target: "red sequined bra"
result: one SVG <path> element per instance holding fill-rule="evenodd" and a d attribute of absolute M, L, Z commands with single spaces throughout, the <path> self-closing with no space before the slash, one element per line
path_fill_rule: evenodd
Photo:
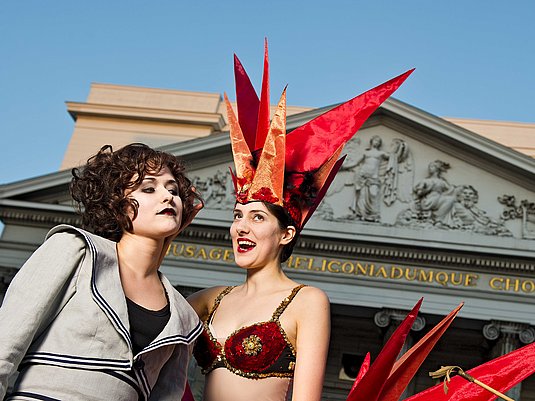
<path fill-rule="evenodd" d="M 247 378 L 257 379 L 267 377 L 292 377 L 296 359 L 296 352 L 280 323 L 279 318 L 289 304 L 304 285 L 299 285 L 293 289 L 290 295 L 284 299 L 274 313 L 269 321 L 261 322 L 240 328 L 231 334 L 222 346 L 213 335 L 209 327 L 212 318 L 223 297 L 229 293 L 234 287 L 228 287 L 221 292 L 215 300 L 214 305 L 204 324 L 204 330 L 197 340 L 193 353 L 204 375 L 217 368 L 226 368 L 234 373 Z"/>

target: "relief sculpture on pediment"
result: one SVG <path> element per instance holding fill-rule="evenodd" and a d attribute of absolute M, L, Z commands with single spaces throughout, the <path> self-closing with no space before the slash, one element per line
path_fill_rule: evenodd
<path fill-rule="evenodd" d="M 214 175 L 204 178 L 195 175 L 192 179 L 192 185 L 200 192 L 203 197 L 205 207 L 211 209 L 232 209 L 234 205 L 235 199 L 233 192 L 234 191 L 231 177 L 230 176 L 230 172 L 223 172 L 218 169 Z"/>
<path fill-rule="evenodd" d="M 478 192 L 472 185 L 466 184 L 456 185 L 449 183 L 444 176 L 450 168 L 450 164 L 441 160 L 435 160 L 428 164 L 427 177 L 416 183 L 413 188 L 413 200 L 408 208 L 399 214 L 396 221 L 396 225 L 417 228 L 432 228 L 468 231 L 487 235 L 512 236 L 511 232 L 505 227 L 503 218 L 493 219 L 483 210 L 478 207 L 479 196 Z"/>
<path fill-rule="evenodd" d="M 432 161 L 414 160 L 413 154 L 423 155 L 421 151 L 413 152 L 407 140 L 392 138 L 387 146 L 382 136 L 374 135 L 367 141 L 357 137 L 348 142 L 344 149 L 347 158 L 313 217 L 314 220 L 401 227 L 419 230 L 430 229 L 471 232 L 480 234 L 498 236 L 513 236 L 505 224 L 508 220 L 523 219 L 523 238 L 535 238 L 535 205 L 526 201 L 516 206 L 513 195 L 504 195 L 500 202 L 508 207 L 501 216 L 493 217 L 479 205 L 480 195 L 474 183 L 451 182 L 446 177 L 451 167 L 450 163 L 439 159 Z M 232 210 L 235 200 L 230 172 L 220 168 L 210 175 L 193 177 L 192 182 L 204 197 L 206 209 Z M 415 181 L 415 172 L 424 177 Z M 484 204 L 489 208 L 489 198 L 484 198 Z M 462 175 L 458 174 L 452 179 L 458 181 Z"/>
<path fill-rule="evenodd" d="M 420 164 L 420 171 L 424 169 L 424 178 L 415 181 L 414 177 L 417 166 L 413 159 L 413 153 L 408 143 L 404 140 L 396 138 L 391 140 L 387 150 L 383 149 L 384 139 L 375 134 L 366 144 L 361 144 L 361 138 L 356 138 L 349 142 L 344 151 L 348 156 L 335 181 L 317 211 L 316 218 L 324 220 L 373 224 L 421 229 L 459 230 L 487 235 L 512 236 L 511 232 L 505 225 L 505 219 L 501 217 L 493 218 L 479 206 L 479 193 L 474 185 L 467 183 L 450 183 L 446 176 L 451 167 L 450 163 L 442 160 L 427 162 L 425 167 Z"/>
<path fill-rule="evenodd" d="M 348 156 L 339 174 L 343 178 L 331 187 L 318 211 L 319 216 L 327 220 L 353 220 L 377 223 L 381 223 L 381 212 L 382 204 L 389 206 L 396 201 L 407 202 L 410 198 L 410 187 L 413 181 L 412 156 L 406 142 L 400 139 L 393 139 L 388 151 L 383 150 L 383 140 L 379 135 L 375 135 L 369 140 L 369 144 L 364 150 L 359 152 L 360 139 L 356 138 L 348 143 L 344 151 Z M 351 200 L 345 213 L 340 216 L 335 216 L 329 203 L 329 198 L 335 198 L 344 191 Z"/>
<path fill-rule="evenodd" d="M 416 183 L 413 188 L 413 200 L 408 208 L 398 216 L 397 222 L 402 225 L 430 225 L 440 227 L 453 227 L 453 208 L 456 201 L 456 188 L 447 181 L 444 175 L 450 167 L 449 163 L 444 162 L 440 160 L 436 160 L 428 164 L 428 172 L 427 177 Z"/>
<path fill-rule="evenodd" d="M 521 219 L 522 225 L 522 238 L 529 239 L 535 239 L 535 202 L 531 202 L 526 199 L 522 200 L 517 204 L 516 197 L 513 195 L 505 194 L 497 198 L 499 202 L 504 205 L 504 209 L 502 213 L 502 218 L 505 220 L 510 220 Z"/>

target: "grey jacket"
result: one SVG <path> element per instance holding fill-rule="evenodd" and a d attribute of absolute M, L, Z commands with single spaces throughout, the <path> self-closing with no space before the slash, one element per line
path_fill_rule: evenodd
<path fill-rule="evenodd" d="M 63 225 L 50 230 L 45 243 L 39 247 L 20 270 L 11 283 L 0 311 L 0 399 L 5 396 L 8 379 L 16 370 L 20 371 L 12 393 L 5 400 L 106 400 L 121 401 L 144 400 L 180 400 L 183 394 L 192 344 L 203 329 L 194 311 L 163 275 L 161 279 L 169 297 L 171 314 L 169 322 L 155 340 L 137 355 L 133 355 L 126 301 L 119 275 L 115 243 L 82 230 Z"/>

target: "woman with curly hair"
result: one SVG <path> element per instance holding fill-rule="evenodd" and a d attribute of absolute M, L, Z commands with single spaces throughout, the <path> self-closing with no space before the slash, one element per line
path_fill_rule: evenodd
<path fill-rule="evenodd" d="M 65 225 L 57 226 L 50 231 L 44 244 L 31 256 L 12 281 L 0 311 L 0 399 L 6 395 L 9 377 L 18 369 L 19 374 L 6 400 L 180 400 L 185 387 L 186 371 L 193 343 L 201 331 L 201 326 L 195 313 L 184 299 L 158 270 L 170 243 L 191 221 L 202 206 L 201 199 L 185 176 L 183 164 L 176 156 L 155 150 L 143 144 L 132 144 L 115 151 L 106 145 L 80 169 L 74 169 L 70 189 L 82 218 L 84 230 Z"/>

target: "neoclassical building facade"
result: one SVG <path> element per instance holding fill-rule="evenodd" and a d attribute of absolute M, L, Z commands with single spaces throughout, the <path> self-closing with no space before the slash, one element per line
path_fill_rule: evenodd
<path fill-rule="evenodd" d="M 461 313 L 424 364 L 407 390 L 407 395 L 435 384 L 426 374 L 444 365 L 458 365 L 467 369 L 535 340 L 535 158 L 535 125 L 440 118 L 392 98 L 380 107 L 344 149 L 347 159 L 284 268 L 293 279 L 324 289 L 332 302 L 332 334 L 323 399 L 343 401 L 365 354 L 370 351 L 373 359 L 406 312 L 423 296 L 425 302 L 407 343 L 414 343 L 460 302 L 465 302 Z M 234 266 L 229 234 L 233 204 L 232 186 L 229 171 L 233 159 L 220 95 L 114 85 L 94 84 L 86 102 L 66 102 L 76 126 L 59 172 L 0 186 L 0 218 L 5 227 L 0 240 L 0 274 L 2 295 L 17 270 L 42 241 L 47 231 L 57 223 L 79 224 L 68 194 L 69 169 L 82 163 L 105 143 L 118 147 L 131 142 L 144 142 L 183 157 L 196 187 L 202 192 L 207 205 L 193 223 L 171 246 L 161 269 L 184 295 L 208 286 L 241 283 L 245 274 Z M 289 107 L 288 132 L 328 109 Z M 535 380 L 530 378 L 509 392 L 516 400 L 535 400 Z M 192 366 L 192 386 L 198 390 L 202 380 Z"/>

